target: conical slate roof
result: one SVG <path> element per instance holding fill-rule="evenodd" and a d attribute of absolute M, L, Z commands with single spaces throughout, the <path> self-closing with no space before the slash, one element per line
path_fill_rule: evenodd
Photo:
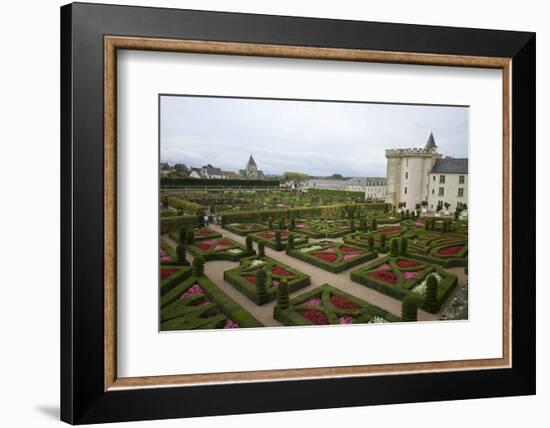
<path fill-rule="evenodd" d="M 251 154 L 250 157 L 248 161 L 247 166 L 246 168 L 249 169 L 253 167 L 256 167 L 257 169 L 257 166 Z"/>
<path fill-rule="evenodd" d="M 430 135 L 425 146 L 425 150 L 429 150 L 436 149 L 437 147 L 433 136 L 433 132 L 430 132 Z"/>

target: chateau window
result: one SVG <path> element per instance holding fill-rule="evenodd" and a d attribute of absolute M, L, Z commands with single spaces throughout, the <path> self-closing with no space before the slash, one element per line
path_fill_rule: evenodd
<path fill-rule="evenodd" d="M 464 195 L 464 189 L 462 188 L 458 188 L 458 197 L 463 197 Z"/>
<path fill-rule="evenodd" d="M 434 193 L 434 189 L 432 189 L 432 196 Z"/>
<path fill-rule="evenodd" d="M 437 180 L 436 179 L 435 174 L 433 177 L 433 181 Z"/>
<path fill-rule="evenodd" d="M 464 184 L 465 180 L 465 177 L 462 175 L 460 175 L 459 178 L 459 184 Z"/>
<path fill-rule="evenodd" d="M 408 158 L 405 163 L 408 168 Z"/>
<path fill-rule="evenodd" d="M 444 196 L 444 189 L 443 187 L 439 187 L 439 191 L 438 196 Z"/>
<path fill-rule="evenodd" d="M 408 172 L 406 172 L 405 175 L 405 179 L 408 179 Z"/>
<path fill-rule="evenodd" d="M 439 182 L 440 184 L 444 184 L 445 182 L 445 175 L 440 175 Z"/>
<path fill-rule="evenodd" d="M 404 190 L 404 194 L 407 194 L 407 187 L 405 187 Z"/>

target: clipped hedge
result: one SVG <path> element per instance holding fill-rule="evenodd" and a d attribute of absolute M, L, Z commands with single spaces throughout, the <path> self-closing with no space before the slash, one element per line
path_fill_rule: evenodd
<path fill-rule="evenodd" d="M 273 317 L 286 326 L 298 326 L 317 325 L 304 315 L 304 311 L 317 311 L 323 314 L 327 324 L 342 324 L 342 317 L 348 317 L 347 323 L 358 324 L 381 322 L 397 322 L 402 320 L 400 318 L 381 308 L 325 283 L 321 286 L 291 299 L 290 300 L 288 309 L 282 310 L 274 306 Z M 349 308 L 335 306 L 331 297 L 337 297 L 346 299 L 347 303 L 351 302 L 354 306 Z M 316 301 L 315 305 L 312 304 L 312 299 Z"/>
<path fill-rule="evenodd" d="M 168 200 L 170 207 L 178 209 L 182 209 L 187 214 L 198 214 L 204 211 L 204 207 L 200 205 L 177 196 L 169 196 Z"/>
<path fill-rule="evenodd" d="M 224 224 L 223 228 L 226 230 L 236 234 L 240 236 L 245 236 L 251 233 L 263 231 L 269 229 L 268 225 L 264 224 L 256 223 L 233 223 L 231 224 Z"/>
<path fill-rule="evenodd" d="M 373 259 L 377 257 L 377 252 L 369 252 L 363 248 L 353 247 L 363 254 L 346 261 L 342 259 L 344 253 L 338 254 L 339 261 L 335 263 L 325 261 L 314 256 L 312 253 L 318 252 L 331 247 L 336 247 L 338 252 L 340 252 L 339 248 L 350 246 L 345 244 L 329 241 L 320 241 L 320 242 L 299 246 L 292 250 L 288 251 L 288 255 L 296 258 L 333 273 L 338 273 L 365 262 Z M 299 251 L 302 249 L 310 247 L 315 245 L 319 245 L 323 248 L 309 252 Z"/>
<path fill-rule="evenodd" d="M 191 276 L 179 284 L 161 297 L 161 331 L 202 328 L 221 328 L 228 319 L 237 323 L 240 328 L 263 327 L 263 324 L 254 317 L 220 289 L 207 276 L 195 277 Z M 185 302 L 177 299 L 195 284 L 199 284 L 210 303 L 200 304 L 201 295 L 188 297 Z M 214 308 L 222 314 L 217 314 L 208 316 Z"/>
<path fill-rule="evenodd" d="M 246 250 L 246 247 L 231 239 L 222 237 L 206 241 L 200 241 L 188 246 L 187 247 L 188 252 L 194 256 L 201 255 L 205 261 L 225 260 L 232 261 L 237 261 L 244 257 L 247 257 L 255 255 L 254 251 L 250 252 Z M 229 245 L 222 250 L 217 250 L 214 248 L 218 245 L 223 245 L 222 242 L 227 242 Z M 240 249 L 242 252 L 236 254 L 232 254 L 228 251 L 233 249 Z M 209 249 L 201 249 L 200 247 L 207 244 L 211 241 L 213 241 Z"/>
<path fill-rule="evenodd" d="M 214 186 L 231 187 L 279 187 L 280 182 L 277 180 L 257 180 L 235 179 L 206 179 L 182 177 L 161 177 L 160 182 L 161 187 L 210 187 Z"/>
<path fill-rule="evenodd" d="M 396 299 L 402 300 L 409 295 L 414 295 L 417 299 L 419 308 L 434 313 L 438 312 L 441 306 L 447 299 L 457 284 L 458 280 L 456 276 L 446 272 L 438 266 L 422 263 L 416 268 L 410 268 L 406 270 L 410 272 L 415 271 L 419 273 L 417 276 L 411 279 L 404 279 L 403 273 L 399 273 L 396 267 L 396 260 L 403 260 L 417 262 L 411 257 L 405 257 L 401 256 L 395 257 L 386 256 L 358 269 L 351 272 L 350 276 L 353 281 L 373 289 Z M 436 303 L 432 308 L 427 304 L 425 297 L 411 290 L 416 286 L 422 282 L 427 276 L 434 272 L 438 273 L 442 278 L 438 286 Z M 389 264 L 393 273 L 397 272 L 398 280 L 396 284 L 394 284 L 373 278 L 368 273 L 374 271 L 376 268 L 385 263 Z"/>
<path fill-rule="evenodd" d="M 224 279 L 251 300 L 260 306 L 276 299 L 277 293 L 277 286 L 273 286 L 273 280 L 280 280 L 282 277 L 273 274 L 272 270 L 273 266 L 280 266 L 292 275 L 288 278 L 289 293 L 310 285 L 310 277 L 307 275 L 285 264 L 266 256 L 267 257 L 253 257 L 241 259 L 240 266 L 224 272 Z M 242 274 L 254 275 L 257 269 L 265 269 L 266 273 L 266 281 L 267 285 L 265 294 L 259 295 L 256 285 L 244 278 Z M 255 260 L 262 260 L 265 264 L 254 270 L 249 264 Z"/>
<path fill-rule="evenodd" d="M 160 282 L 160 293 L 162 297 L 167 294 L 179 284 L 183 281 L 191 276 L 192 272 L 191 268 L 188 266 L 182 266 L 174 264 L 170 265 L 163 265 L 160 269 L 168 269 L 172 268 L 176 270 L 173 274 L 169 276 Z"/>
<path fill-rule="evenodd" d="M 281 238 L 281 242 L 277 244 L 275 237 L 269 239 L 261 235 L 264 234 L 273 234 L 279 230 L 268 230 L 260 232 L 248 234 L 254 242 L 264 242 L 265 246 L 266 246 L 276 251 L 281 251 L 286 249 L 287 247 L 288 238 Z M 298 233 L 292 232 L 288 234 L 294 236 L 294 246 L 299 245 L 308 244 L 308 238 Z M 285 231 L 278 231 L 282 233 Z"/>
<path fill-rule="evenodd" d="M 161 233 L 164 234 L 179 230 L 180 227 L 186 225 L 194 227 L 199 227 L 199 220 L 197 215 L 185 215 L 181 216 L 161 218 L 160 225 Z"/>

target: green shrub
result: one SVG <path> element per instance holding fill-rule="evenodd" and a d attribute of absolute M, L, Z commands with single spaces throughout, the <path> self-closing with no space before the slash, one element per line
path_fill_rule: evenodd
<path fill-rule="evenodd" d="M 278 286 L 277 293 L 277 303 L 276 305 L 278 309 L 283 310 L 287 309 L 289 306 L 289 295 L 288 282 L 284 277 L 280 282 Z"/>
<path fill-rule="evenodd" d="M 250 235 L 247 235 L 245 239 L 246 247 L 246 248 L 248 252 L 252 252 L 253 250 L 253 243 L 252 239 Z"/>
<path fill-rule="evenodd" d="M 401 317 L 403 321 L 417 321 L 417 311 L 418 307 L 416 299 L 413 295 L 407 295 L 402 302 L 402 313 Z"/>
<path fill-rule="evenodd" d="M 402 210 L 401 209 L 400 215 L 400 219 L 403 220 L 405 219 L 405 212 Z"/>
<path fill-rule="evenodd" d="M 294 217 L 292 219 L 291 217 L 290 224 L 290 228 L 291 230 L 295 228 L 296 226 L 296 221 Z"/>
<path fill-rule="evenodd" d="M 186 248 L 184 244 L 178 244 L 176 248 L 177 257 L 177 261 L 181 263 L 185 263 L 186 261 Z"/>
<path fill-rule="evenodd" d="M 273 227 L 273 217 L 269 217 L 268 220 L 268 225 L 269 229 L 272 229 Z"/>
<path fill-rule="evenodd" d="M 194 257 L 192 265 L 193 272 L 193 276 L 195 276 L 199 277 L 204 275 L 204 265 L 205 261 L 203 257 L 199 255 Z"/>
<path fill-rule="evenodd" d="M 355 222 L 352 218 L 350 221 L 350 231 L 353 233 L 357 232 L 356 231 Z"/>
<path fill-rule="evenodd" d="M 360 230 L 363 232 L 367 232 L 367 222 L 365 218 L 363 216 L 360 221 Z"/>
<path fill-rule="evenodd" d="M 178 232 L 178 242 L 181 243 L 185 243 L 185 242 L 187 231 L 191 228 L 187 225 L 183 225 L 185 226 L 181 226 Z"/>
<path fill-rule="evenodd" d="M 226 224 L 225 216 L 222 216 L 220 221 L 221 223 L 221 227 L 224 228 Z"/>
<path fill-rule="evenodd" d="M 383 232 L 380 236 L 380 246 L 382 249 L 386 247 L 386 243 L 387 239 L 386 238 L 386 234 L 384 233 Z"/>
<path fill-rule="evenodd" d="M 187 245 L 192 245 L 194 241 L 194 234 L 193 230 L 189 228 L 187 231 L 187 233 L 185 235 L 184 243 Z"/>
<path fill-rule="evenodd" d="M 293 234 L 289 234 L 287 241 L 287 252 L 293 249 L 294 247 L 294 236 Z"/>
<path fill-rule="evenodd" d="M 405 256 L 407 253 L 408 241 L 406 237 L 402 237 L 400 240 L 400 248 L 399 250 L 401 255 Z"/>
<path fill-rule="evenodd" d="M 427 289 L 425 303 L 425 309 L 431 312 L 435 311 L 437 304 L 438 282 L 434 275 L 430 275 L 427 280 Z"/>
<path fill-rule="evenodd" d="M 378 230 L 377 229 L 377 222 L 376 218 L 373 218 L 371 222 L 371 227 L 372 231 Z"/>
<path fill-rule="evenodd" d="M 261 257 L 265 257 L 265 243 L 260 241 L 258 244 L 258 256 Z"/>
<path fill-rule="evenodd" d="M 372 235 L 368 237 L 368 251 L 372 252 L 373 250 L 374 252 L 374 239 Z"/>
<path fill-rule="evenodd" d="M 258 269 L 255 274 L 256 282 L 257 294 L 259 298 L 261 298 L 266 295 L 266 285 L 267 275 L 265 269 Z"/>
<path fill-rule="evenodd" d="M 391 240 L 391 242 L 390 253 L 392 257 L 398 257 L 399 255 L 399 242 L 397 238 L 395 238 Z"/>
<path fill-rule="evenodd" d="M 408 219 L 410 218 L 410 212 L 407 208 L 405 215 L 405 218 Z"/>

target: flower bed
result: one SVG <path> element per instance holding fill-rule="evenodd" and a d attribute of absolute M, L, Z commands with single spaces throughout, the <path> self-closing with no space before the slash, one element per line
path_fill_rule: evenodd
<path fill-rule="evenodd" d="M 181 281 L 161 297 L 161 322 L 160 327 L 161 331 L 204 329 L 219 329 L 260 327 L 264 326 L 248 312 L 222 291 L 211 281 L 205 276 L 191 277 Z"/>
<path fill-rule="evenodd" d="M 221 237 L 221 234 L 213 230 L 208 227 L 191 227 L 194 235 L 194 242 L 205 240 Z M 174 242 L 179 243 L 179 231 L 174 231 L 170 233 L 170 237 Z"/>
<path fill-rule="evenodd" d="M 301 246 L 289 251 L 288 254 L 294 257 L 331 272 L 337 273 L 377 257 L 377 252 L 370 252 L 364 248 L 352 246 L 345 244 L 328 241 L 322 241 L 314 244 L 306 245 Z"/>
<path fill-rule="evenodd" d="M 328 284 L 319 287 L 290 300 L 288 309 L 282 310 L 276 307 L 274 309 L 274 318 L 288 326 L 307 325 L 353 324 L 395 322 L 400 320 L 400 318 L 382 309 Z"/>
<path fill-rule="evenodd" d="M 438 266 L 404 257 L 391 257 L 387 256 L 351 272 L 351 279 L 356 282 L 400 300 L 412 293 L 419 298 L 419 306 L 425 309 L 425 295 L 427 278 L 432 275 L 438 280 L 437 305 L 432 311 L 437 312 L 457 284 L 457 277 L 447 273 Z"/>
<path fill-rule="evenodd" d="M 299 219 L 295 221 L 295 226 L 292 230 L 297 231 L 311 238 L 317 239 L 326 238 L 337 238 L 351 233 L 350 224 L 350 220 L 336 219 Z M 356 226 L 358 226 L 358 219 L 356 222 Z"/>
<path fill-rule="evenodd" d="M 281 243 L 277 245 L 277 242 L 275 238 L 277 230 L 268 230 L 263 232 L 253 233 L 250 234 L 251 239 L 256 242 L 262 242 L 268 247 L 273 249 L 277 251 L 285 250 L 287 246 L 288 238 L 290 235 L 294 235 L 294 246 L 306 244 L 308 242 L 308 238 L 303 235 L 298 233 L 290 232 L 283 230 L 279 231 L 281 238 Z"/>
<path fill-rule="evenodd" d="M 273 300 L 276 298 L 277 288 L 282 278 L 285 278 L 288 282 L 290 292 L 303 288 L 310 284 L 310 277 L 303 273 L 270 257 L 252 257 L 240 260 L 240 266 L 224 272 L 224 279 L 242 293 L 257 304 L 261 305 Z M 266 272 L 266 293 L 263 295 L 258 295 L 256 284 L 256 271 L 263 268 Z"/>
<path fill-rule="evenodd" d="M 241 236 L 245 236 L 250 233 L 261 232 L 259 231 L 269 230 L 269 228 L 266 224 L 260 223 L 234 223 L 230 224 L 225 224 L 224 229 Z"/>
<path fill-rule="evenodd" d="M 244 257 L 252 256 L 254 252 L 248 252 L 244 246 L 228 238 L 221 237 L 209 240 L 200 241 L 188 246 L 187 247 L 188 252 L 194 256 L 200 255 L 203 256 L 206 261 L 217 260 L 222 260 L 237 261 Z"/>

